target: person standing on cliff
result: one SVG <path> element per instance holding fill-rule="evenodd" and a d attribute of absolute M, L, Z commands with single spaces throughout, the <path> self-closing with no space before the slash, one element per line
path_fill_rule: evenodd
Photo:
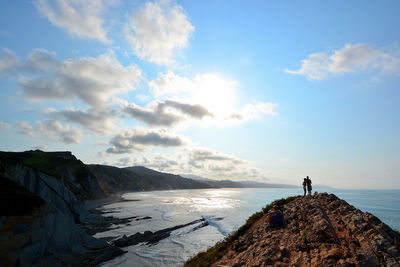
<path fill-rule="evenodd" d="M 307 187 L 308 195 L 311 195 L 312 189 L 312 184 L 311 186 L 312 182 L 311 180 L 308 175 L 306 178 L 306 183 Z"/>
<path fill-rule="evenodd" d="M 302 196 L 306 196 L 307 182 L 306 178 L 304 178 L 302 185 L 303 185 L 304 195 Z"/>

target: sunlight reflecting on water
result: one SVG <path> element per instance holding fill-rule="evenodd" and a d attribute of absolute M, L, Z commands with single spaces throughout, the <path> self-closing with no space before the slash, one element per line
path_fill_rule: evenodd
<path fill-rule="evenodd" d="M 231 209 L 235 207 L 238 203 L 240 201 L 228 198 L 212 197 L 214 198 L 191 198 L 193 202 L 194 203 L 190 206 L 194 209 L 198 211 L 212 210 L 215 209 Z"/>

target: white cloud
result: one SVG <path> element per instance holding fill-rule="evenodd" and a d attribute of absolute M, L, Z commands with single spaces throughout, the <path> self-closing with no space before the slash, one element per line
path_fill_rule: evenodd
<path fill-rule="evenodd" d="M 182 77 L 171 72 L 164 74 L 160 73 L 156 79 L 149 82 L 149 87 L 156 97 L 161 97 L 163 96 L 171 98 L 178 99 L 183 102 L 202 105 L 213 113 L 217 114 L 233 112 L 236 100 L 235 97 L 235 89 L 237 85 L 237 81 L 228 80 L 215 73 L 198 74 L 192 79 Z"/>
<path fill-rule="evenodd" d="M 149 82 L 149 86 L 151 90 L 156 97 L 167 95 L 175 95 L 179 94 L 183 92 L 187 92 L 195 90 L 195 83 L 189 79 L 185 77 L 181 77 L 175 74 L 171 71 L 164 73 L 159 73 L 157 78 Z"/>
<path fill-rule="evenodd" d="M 41 15 L 47 18 L 55 26 L 66 29 L 72 34 L 77 36 L 99 40 L 103 42 L 109 42 L 106 31 L 103 27 L 103 16 L 104 6 L 102 0 L 38 0 L 34 2 Z"/>
<path fill-rule="evenodd" d="M 0 121 L 0 130 L 9 130 L 11 127 L 12 126 L 8 123 L 7 123 Z"/>
<path fill-rule="evenodd" d="M 28 122 L 22 121 L 18 121 L 16 124 L 19 129 L 21 134 L 34 138 L 38 137 L 53 142 L 58 141 L 67 144 L 76 144 L 80 143 L 83 137 L 83 132 L 79 128 L 73 127 L 68 126 L 70 125 L 62 126 L 58 121 L 52 120 L 48 120 L 50 121 L 45 121 L 41 122 L 41 121 L 36 122 L 34 126 L 31 126 Z"/>
<path fill-rule="evenodd" d="M 18 66 L 19 66 L 20 62 L 18 58 L 10 49 L 2 48 L 0 51 L 0 74 L 4 74 L 2 75 L 9 74 L 13 74 Z"/>
<path fill-rule="evenodd" d="M 126 38 L 131 45 L 135 53 L 140 59 L 161 65 L 173 64 L 175 61 L 175 55 L 178 50 L 184 48 L 188 45 L 188 40 L 194 30 L 194 28 L 185 14 L 182 7 L 176 4 L 172 4 L 168 1 L 159 1 L 157 2 L 148 2 L 139 10 L 133 13 L 125 27 L 125 32 Z"/>
<path fill-rule="evenodd" d="M 236 90 L 237 82 L 225 79 L 214 73 L 199 74 L 195 76 L 193 80 L 177 75 L 172 72 L 167 72 L 166 74 L 160 73 L 157 78 L 149 82 L 150 89 L 156 97 L 163 98 L 178 99 L 182 103 L 189 103 L 199 105 L 211 114 L 198 122 L 202 122 L 207 125 L 224 125 L 239 124 L 251 120 L 261 118 L 268 115 L 277 115 L 276 109 L 278 105 L 275 103 L 261 102 L 257 102 L 253 104 L 247 104 L 237 112 L 236 105 Z M 174 114 L 164 114 L 167 116 L 161 116 L 160 112 L 157 112 L 157 106 L 153 104 L 148 106 L 146 111 L 150 112 L 156 119 L 160 120 L 165 119 L 164 126 L 172 126 L 179 123 L 188 122 L 188 118 L 183 118 Z M 191 119 L 191 123 L 195 122 Z M 136 106 L 136 109 L 140 108 Z"/>
<path fill-rule="evenodd" d="M 189 145 L 184 147 L 177 147 L 173 153 L 163 154 L 165 153 L 158 153 L 147 157 L 123 157 L 118 159 L 113 165 L 122 166 L 143 166 L 154 169 L 159 171 L 178 174 L 179 173 L 191 174 L 213 179 L 247 180 L 264 180 L 265 178 L 258 170 L 253 167 L 251 162 L 238 158 L 234 156 L 203 147 L 193 147 Z"/>
<path fill-rule="evenodd" d="M 274 103 L 261 102 L 254 104 L 246 104 L 239 112 L 230 114 L 230 115 L 225 118 L 225 121 L 229 124 L 239 124 L 250 120 L 257 119 L 261 119 L 263 115 L 279 115 L 276 111 L 278 104 Z"/>
<path fill-rule="evenodd" d="M 211 117 L 213 116 L 207 109 L 200 105 L 195 105 L 183 103 L 176 101 L 168 100 L 164 102 L 153 102 L 149 104 L 146 108 L 142 108 L 134 104 L 130 104 L 124 108 L 124 111 L 136 119 L 145 123 L 151 126 L 163 126 L 172 127 L 186 120 L 193 119 L 201 120 L 205 117 Z"/>
<path fill-rule="evenodd" d="M 124 167 L 131 166 L 144 166 L 148 168 L 154 169 L 159 171 L 174 172 L 178 166 L 179 165 L 178 161 L 171 158 L 171 155 L 155 154 L 149 159 L 145 157 L 140 158 L 124 157 L 118 159 L 113 165 Z"/>
<path fill-rule="evenodd" d="M 24 73 L 26 75 L 19 78 L 19 85 L 27 98 L 34 101 L 48 99 L 59 100 L 72 99 L 77 98 L 95 107 L 103 107 L 107 101 L 119 94 L 125 93 L 134 89 L 141 77 L 141 71 L 136 65 L 124 66 L 111 54 L 105 55 L 101 55 L 97 58 L 88 57 L 84 58 L 72 58 L 63 62 L 57 61 L 55 53 L 52 53 L 45 50 L 35 50 L 29 55 L 28 60 L 14 64 L 9 63 L 10 66 L 4 68 L 4 72 L 17 72 Z"/>
<path fill-rule="evenodd" d="M 135 151 L 143 151 L 147 149 L 152 146 L 169 147 L 177 147 L 185 145 L 188 141 L 182 136 L 174 134 L 168 133 L 164 130 L 148 129 L 140 127 L 135 127 L 130 130 L 125 131 L 113 137 L 110 142 L 111 146 L 107 150 L 108 153 L 117 153 L 117 154 L 134 152 Z"/>
<path fill-rule="evenodd" d="M 94 132 L 102 134 L 107 134 L 111 132 L 116 129 L 114 122 L 116 120 L 117 116 L 116 112 L 107 108 L 98 109 L 94 108 L 90 108 L 85 110 L 71 108 L 66 110 L 57 111 L 53 109 L 49 109 L 45 111 L 45 114 L 55 118 L 61 119 L 82 125 L 85 128 Z"/>
<path fill-rule="evenodd" d="M 187 154 L 187 166 L 189 167 L 183 170 L 189 173 L 213 179 L 244 180 L 265 180 L 265 178 L 258 170 L 253 167 L 253 163 L 228 154 L 226 154 L 210 149 L 202 147 L 190 147 L 184 149 Z"/>
<path fill-rule="evenodd" d="M 34 131 L 34 127 L 31 126 L 28 122 L 22 121 L 18 121 L 17 120 L 16 125 L 19 129 L 20 134 L 28 136 L 32 138 L 36 137 L 35 136 Z"/>
<path fill-rule="evenodd" d="M 221 166 L 220 164 L 216 164 L 223 162 L 224 168 L 229 165 L 230 167 L 235 168 L 234 165 L 245 163 L 246 161 L 240 159 L 232 156 L 215 151 L 205 148 L 198 148 L 194 147 L 196 148 L 190 148 L 189 151 L 189 164 L 197 168 L 204 168 L 204 163 L 210 163 L 209 167 L 212 166 Z"/>
<path fill-rule="evenodd" d="M 286 70 L 287 73 L 294 74 L 304 75 L 310 79 L 315 80 L 322 80 L 334 75 L 340 75 L 348 73 L 363 72 L 375 72 L 381 75 L 400 75 L 400 49 L 397 47 L 377 49 L 369 45 L 363 44 L 347 44 L 340 50 L 336 50 L 330 55 L 326 53 L 318 53 L 312 54 L 306 59 L 302 60 L 302 65 L 300 69 L 296 70 Z"/>

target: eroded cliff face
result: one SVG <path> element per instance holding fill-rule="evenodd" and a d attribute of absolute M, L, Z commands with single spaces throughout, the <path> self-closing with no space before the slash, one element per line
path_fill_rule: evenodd
<path fill-rule="evenodd" d="M 111 246 L 105 241 L 94 238 L 77 226 L 76 222 L 87 222 L 96 218 L 84 209 L 82 203 L 59 179 L 27 166 L 21 162 L 16 160 L 2 158 L 0 162 L 0 178 L 3 185 L 1 190 L 2 212 L 0 220 L 0 266 L 30 266 L 34 265 L 45 266 L 59 266 L 67 264 L 75 266 L 92 265 L 99 263 L 105 259 L 124 253 L 119 249 Z M 31 205 L 32 200 L 42 204 Z M 5 206 L 8 201 L 10 206 Z M 24 204 L 28 208 L 24 210 Z"/>
<path fill-rule="evenodd" d="M 213 262 L 210 266 L 400 266 L 400 236 L 376 217 L 371 214 L 359 210 L 333 195 L 324 194 L 315 194 L 311 197 L 298 197 L 282 207 L 285 215 L 285 225 L 266 228 L 266 213 L 259 219 L 244 233 L 224 246 L 224 250 Z M 199 266 L 202 257 L 207 257 L 207 254 L 197 256 L 197 260 L 189 261 L 187 266 Z"/>

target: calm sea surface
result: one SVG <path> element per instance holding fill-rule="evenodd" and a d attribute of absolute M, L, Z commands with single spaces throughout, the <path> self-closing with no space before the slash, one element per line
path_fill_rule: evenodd
<path fill-rule="evenodd" d="M 217 189 L 158 191 L 135 193 L 128 193 L 123 196 L 125 200 L 140 200 L 129 202 L 120 202 L 107 205 L 102 208 L 112 213 L 110 215 L 121 218 L 135 216 L 151 216 L 152 220 L 133 221 L 124 227 L 96 234 L 97 237 L 128 235 L 147 230 L 155 231 L 203 218 L 208 222 L 209 226 L 194 230 L 199 224 L 191 225 L 172 232 L 171 236 L 152 246 L 141 244 L 124 248 L 129 252 L 102 265 L 105 266 L 181 266 L 189 258 L 213 245 L 241 226 L 249 216 L 263 207 L 270 202 L 276 199 L 302 194 L 302 189 L 277 189 L 268 188 L 264 189 Z M 400 190 L 354 190 L 320 189 L 316 186 L 314 191 L 333 193 L 363 211 L 367 211 L 378 217 L 392 228 L 400 229 Z"/>

